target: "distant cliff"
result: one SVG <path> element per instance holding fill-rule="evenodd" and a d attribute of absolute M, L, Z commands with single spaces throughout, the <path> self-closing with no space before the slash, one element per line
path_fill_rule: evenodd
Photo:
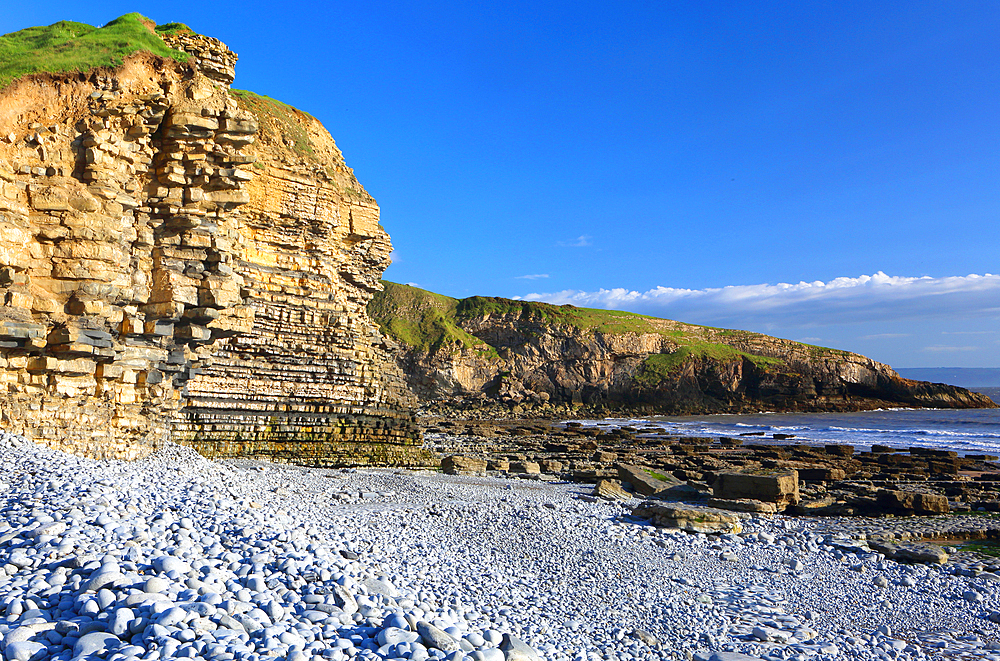
<path fill-rule="evenodd" d="M 445 402 L 466 407 L 496 403 L 540 409 L 563 403 L 660 414 L 731 413 L 758 411 L 847 411 L 899 406 L 953 408 L 996 407 L 989 398 L 962 388 L 903 379 L 887 366 L 857 354 L 813 346 L 744 331 L 715 329 L 629 313 L 482 297 L 456 299 L 389 282 L 369 303 L 369 314 L 397 344 L 395 354 L 413 392 L 424 402 Z"/>
<path fill-rule="evenodd" d="M 367 456 L 387 462 L 406 457 L 418 437 L 402 375 L 365 310 L 389 261 L 390 241 L 379 222 L 379 207 L 356 179 L 330 135 L 313 117 L 267 97 L 231 89 L 237 56 L 222 43 L 177 24 L 161 26 L 132 13 L 99 28 L 68 21 L 0 37 L 0 235 L 0 427 L 79 454 L 125 458 L 141 456 L 166 439 L 189 443 L 208 455 L 261 455 L 304 463 L 359 463 Z"/>

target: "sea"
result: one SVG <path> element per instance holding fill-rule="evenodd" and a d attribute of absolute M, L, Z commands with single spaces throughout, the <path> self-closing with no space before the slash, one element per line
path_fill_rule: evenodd
<path fill-rule="evenodd" d="M 624 426 L 641 427 L 661 427 L 671 434 L 694 437 L 743 437 L 745 443 L 800 443 L 809 445 L 846 444 L 866 451 L 876 444 L 905 449 L 915 447 L 954 450 L 960 453 L 1000 455 L 1000 409 L 886 409 L 872 411 L 844 413 L 763 413 L 743 415 L 664 416 L 596 421 L 578 421 L 585 425 Z M 999 402 L 1000 388 L 976 388 Z M 776 440 L 774 434 L 792 436 Z"/>

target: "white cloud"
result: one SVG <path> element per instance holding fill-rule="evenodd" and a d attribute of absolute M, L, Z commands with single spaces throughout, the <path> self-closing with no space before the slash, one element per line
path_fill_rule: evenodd
<path fill-rule="evenodd" d="M 982 330 L 968 331 L 962 330 L 964 331 L 941 331 L 941 335 L 992 335 L 998 332 L 994 330 Z"/>
<path fill-rule="evenodd" d="M 598 308 L 621 309 L 696 323 L 745 327 L 750 324 L 781 325 L 787 327 L 805 327 L 835 324 L 894 321 L 903 318 L 914 319 L 1000 316 L 1000 275 L 986 274 L 936 278 L 930 277 L 889 276 L 880 271 L 872 275 L 836 278 L 829 281 L 728 286 L 720 288 L 684 289 L 661 286 L 642 292 L 622 288 L 602 289 L 590 292 L 575 290 L 527 294 L 523 299 Z"/>
<path fill-rule="evenodd" d="M 420 288 L 419 284 L 415 282 L 408 282 L 403 284 L 411 287 Z"/>
<path fill-rule="evenodd" d="M 557 245 L 561 247 L 586 247 L 591 246 L 593 237 L 589 235 L 582 235 L 573 240 L 565 242 L 560 241 Z"/>
<path fill-rule="evenodd" d="M 947 346 L 935 345 L 933 346 L 928 346 L 921 349 L 923 351 L 939 353 L 963 352 L 968 351 L 978 351 L 980 347 L 968 346 Z"/>
<path fill-rule="evenodd" d="M 537 279 L 546 279 L 550 277 L 549 274 L 530 274 L 528 275 L 516 276 L 515 280 L 516 279 L 536 280 Z"/>
<path fill-rule="evenodd" d="M 866 340 L 877 339 L 895 339 L 907 337 L 911 335 L 907 333 L 882 333 L 878 334 L 873 334 L 865 335 L 860 338 Z"/>

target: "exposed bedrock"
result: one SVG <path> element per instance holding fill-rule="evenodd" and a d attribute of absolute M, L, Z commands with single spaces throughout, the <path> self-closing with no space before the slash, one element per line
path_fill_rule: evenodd
<path fill-rule="evenodd" d="M 467 408 L 500 403 L 540 413 L 555 404 L 588 405 L 601 409 L 656 414 L 735 413 L 759 411 L 845 411 L 897 406 L 956 408 L 996 407 L 987 396 L 956 387 L 902 379 L 889 366 L 850 352 L 812 346 L 750 332 L 710 328 L 627 313 L 478 297 L 458 300 L 387 282 L 386 289 L 375 297 L 368 309 L 384 330 L 398 342 L 395 353 L 413 391 L 425 403 L 438 402 Z"/>
<path fill-rule="evenodd" d="M 406 463 L 418 455 L 410 394 L 378 330 L 364 311 L 389 260 L 390 239 L 379 223 L 379 207 L 355 179 L 328 132 L 312 117 L 264 97 L 229 90 L 237 56 L 217 40 L 197 35 L 163 36 L 165 42 L 194 56 L 186 65 L 137 52 L 116 69 L 77 74 L 28 76 L 0 92 L 0 411 L 0 427 L 56 448 L 94 457 L 136 458 L 168 439 L 188 443 L 209 456 L 258 455 L 311 464 L 363 463 L 366 459 Z"/>

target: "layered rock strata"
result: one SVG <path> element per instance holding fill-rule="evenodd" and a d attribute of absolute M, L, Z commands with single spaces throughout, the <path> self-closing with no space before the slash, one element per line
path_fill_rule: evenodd
<path fill-rule="evenodd" d="M 500 403 L 522 415 L 543 415 L 555 405 L 588 406 L 596 417 L 614 410 L 653 414 L 745 413 L 759 411 L 848 411 L 900 406 L 947 408 L 996 408 L 990 397 L 958 387 L 903 379 L 888 366 L 858 354 L 812 346 L 750 332 L 710 328 L 616 311 L 593 310 L 484 297 L 458 300 L 387 282 L 385 291 L 373 299 L 369 312 L 398 343 L 396 355 L 413 391 L 424 403 L 469 410 Z"/>
<path fill-rule="evenodd" d="M 185 64 L 137 52 L 114 70 L 23 77 L 0 93 L 0 426 L 59 449 L 96 457 L 137 458 L 168 438 L 190 444 L 205 454 L 262 456 L 318 465 L 366 462 L 409 463 L 417 436 L 403 379 L 364 310 L 392 250 L 375 202 L 358 183 L 330 136 L 315 119 L 271 100 L 231 91 L 236 55 L 216 39 L 180 33 L 163 37 L 167 43 L 194 56 Z"/>

